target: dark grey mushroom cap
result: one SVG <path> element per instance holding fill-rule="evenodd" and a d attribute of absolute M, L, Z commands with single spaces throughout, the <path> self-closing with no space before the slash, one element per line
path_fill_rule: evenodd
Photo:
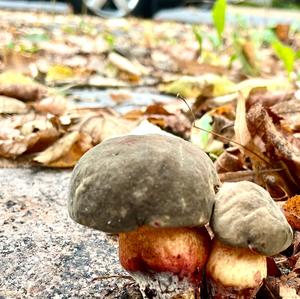
<path fill-rule="evenodd" d="M 264 255 L 269 256 L 276 254 L 284 250 L 291 244 L 293 237 L 293 232 L 280 208 L 276 204 L 266 190 L 256 184 L 246 181 L 235 183 L 224 183 L 217 195 L 211 222 L 212 229 L 218 239 L 228 245 L 236 247 L 248 247 Z"/>
<path fill-rule="evenodd" d="M 211 216 L 215 195 L 215 190 L 220 184 L 215 168 L 208 156 L 196 146 L 179 138 L 152 134 L 154 135 L 129 135 L 106 140 L 89 151 L 80 159 L 73 172 L 71 180 L 68 208 L 71 218 L 81 224 L 106 232 L 115 233 L 131 231 L 140 226 L 147 225 L 162 227 L 177 227 L 202 226 L 208 222 Z"/>

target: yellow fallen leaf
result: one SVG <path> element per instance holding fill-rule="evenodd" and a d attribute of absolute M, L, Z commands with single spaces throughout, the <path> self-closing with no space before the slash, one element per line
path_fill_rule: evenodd
<path fill-rule="evenodd" d="M 61 81 L 65 81 L 69 79 L 72 79 L 75 75 L 73 69 L 67 66 L 59 65 L 54 65 L 50 67 L 49 68 L 46 77 L 46 81 L 49 83 Z"/>
<path fill-rule="evenodd" d="M 223 76 L 219 76 L 212 74 L 204 74 L 206 75 L 194 77 L 190 76 L 184 76 L 177 80 L 169 84 L 163 85 L 160 86 L 160 90 L 164 92 L 176 95 L 179 94 L 184 97 L 189 98 L 196 98 L 201 95 L 205 95 L 214 97 L 223 95 L 231 93 L 235 91 L 235 84 L 225 77 Z"/>
<path fill-rule="evenodd" d="M 25 114 L 29 109 L 27 105 L 21 101 L 20 101 L 16 99 L 4 96 L 0 96 L 0 114 Z"/>
<path fill-rule="evenodd" d="M 235 88 L 235 91 L 240 92 L 244 95 L 243 96 L 247 98 L 251 90 L 255 88 L 267 88 L 267 90 L 274 91 L 292 90 L 294 88 L 293 87 L 290 81 L 286 78 L 280 78 L 276 77 L 278 78 L 267 79 L 261 78 L 253 78 L 245 80 L 237 84 Z"/>
<path fill-rule="evenodd" d="M 7 72 L 2 72 L 0 75 L 0 83 L 7 84 L 32 84 L 36 82 L 28 76 L 26 76 L 20 73 L 12 71 L 5 71 Z"/>

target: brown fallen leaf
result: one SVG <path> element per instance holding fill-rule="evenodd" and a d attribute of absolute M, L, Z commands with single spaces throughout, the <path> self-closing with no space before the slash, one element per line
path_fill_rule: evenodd
<path fill-rule="evenodd" d="M 48 92 L 47 88 L 41 85 L 36 83 L 32 84 L 19 84 L 15 83 L 11 84 L 7 83 L 0 83 L 0 95 L 3 95 L 9 97 L 18 99 L 24 101 L 36 101 L 41 99 L 45 96 L 46 96 Z"/>
<path fill-rule="evenodd" d="M 281 295 L 283 299 L 299 299 L 300 289 L 300 277 L 298 277 L 297 273 L 293 272 L 290 272 L 290 273 L 286 275 L 282 275 L 280 279 L 281 280 L 280 285 L 280 295 Z"/>
<path fill-rule="evenodd" d="M 300 192 L 300 150 L 289 142 L 276 128 L 265 108 L 260 104 L 256 104 L 250 108 L 247 117 L 247 123 L 250 134 L 255 143 L 259 142 L 263 144 L 264 148 L 264 154 L 272 163 L 270 164 L 277 168 L 282 168 L 280 175 L 284 182 L 287 194 L 292 196 Z M 270 182 L 274 181 L 273 187 L 279 186 L 276 182 L 274 174 L 269 181 Z"/>
<path fill-rule="evenodd" d="M 56 141 L 53 145 L 49 147 L 44 151 L 38 154 L 33 160 L 42 164 L 46 166 L 52 167 L 63 168 L 73 167 L 79 159 L 86 151 L 92 147 L 91 138 L 87 135 L 83 133 L 77 132 L 70 132 L 63 137 Z"/>
<path fill-rule="evenodd" d="M 126 134 L 133 130 L 138 125 L 139 121 L 130 121 L 126 119 L 122 119 L 122 118 L 109 115 L 108 115 L 104 117 L 102 125 L 100 138 L 101 140 L 102 141 L 109 138 L 115 137 Z"/>
<path fill-rule="evenodd" d="M 138 81 L 142 75 L 142 73 L 139 68 L 134 65 L 133 63 L 123 56 L 120 55 L 115 52 L 111 52 L 108 57 L 109 61 L 120 70 L 125 72 L 131 75 L 134 80 Z"/>
<path fill-rule="evenodd" d="M 52 95 L 54 96 L 47 97 L 37 102 L 33 103 L 33 106 L 35 110 L 39 112 L 50 113 L 54 115 L 62 115 L 66 112 L 67 108 L 67 99 L 64 97 L 60 96 L 56 96 Z"/>
<path fill-rule="evenodd" d="M 253 42 L 251 41 L 247 41 L 242 44 L 241 48 L 243 55 L 247 61 L 250 66 L 252 67 L 254 72 L 256 73 L 258 72 L 257 61 L 256 53 Z"/>
<path fill-rule="evenodd" d="M 275 91 L 270 91 L 266 89 L 268 88 L 263 87 L 259 87 L 251 90 L 247 99 L 246 104 L 247 109 L 248 109 L 252 106 L 257 103 L 261 103 L 264 107 L 270 107 L 281 102 L 283 106 L 285 102 L 291 100 L 293 97 L 295 92 L 293 91 L 287 91 L 283 90 Z"/>
<path fill-rule="evenodd" d="M 218 157 L 218 158 L 215 163 L 216 168 L 218 173 L 234 172 L 245 169 L 244 168 L 244 163 L 245 165 L 244 157 L 238 147 L 232 147 L 227 149 Z"/>
<path fill-rule="evenodd" d="M 277 24 L 275 28 L 275 33 L 279 40 L 283 42 L 287 42 L 289 39 L 290 24 Z"/>
<path fill-rule="evenodd" d="M 290 225 L 295 229 L 300 231 L 300 195 L 297 195 L 293 197 L 288 199 L 285 203 L 283 207 L 284 211 L 284 213 Z"/>
<path fill-rule="evenodd" d="M 274 115 L 275 115 L 281 119 L 281 124 L 283 128 L 291 132 L 292 131 L 297 132 L 295 131 L 300 131 L 300 101 L 295 99 L 290 99 L 292 100 L 284 101 L 285 102 L 280 101 L 271 107 L 270 109 Z"/>
<path fill-rule="evenodd" d="M 28 143 L 32 136 L 22 137 L 15 137 L 17 138 L 6 140 L 0 140 L 0 156 L 7 158 L 15 158 L 25 153 L 28 147 Z"/>
<path fill-rule="evenodd" d="M 119 116 L 115 116 L 107 114 L 104 114 L 96 116 L 92 116 L 84 120 L 80 125 L 79 131 L 89 135 L 91 137 L 93 145 L 95 145 L 99 143 L 105 139 L 115 137 L 129 133 L 132 130 L 138 125 L 138 121 L 134 120 L 130 120 L 124 119 Z"/>
<path fill-rule="evenodd" d="M 29 108 L 28 106 L 21 101 L 18 100 L 10 97 L 4 96 L 0 96 L 0 114 L 24 114 L 28 112 Z"/>
<path fill-rule="evenodd" d="M 117 103 L 122 103 L 130 100 L 131 99 L 131 95 L 129 93 L 121 92 L 110 92 L 110 95 L 111 99 Z"/>
<path fill-rule="evenodd" d="M 59 131 L 46 119 L 38 119 L 24 123 L 18 130 L 10 128 L 12 129 L 5 133 L 8 133 L 3 140 L 0 140 L 0 156 L 8 158 L 15 158 L 25 153 L 31 153 L 43 150 L 53 143 L 60 135 Z"/>

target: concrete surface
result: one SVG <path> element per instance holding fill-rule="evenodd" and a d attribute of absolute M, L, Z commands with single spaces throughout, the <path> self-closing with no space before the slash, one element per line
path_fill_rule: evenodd
<path fill-rule="evenodd" d="M 121 277 L 126 275 L 119 264 L 116 238 L 81 226 L 69 219 L 66 207 L 70 171 L 60 171 L 33 168 L 29 169 L 0 169 L 0 299 L 6 299 L 31 298 L 35 299 L 98 298 L 141 298 L 131 280 Z M 112 279 L 108 276 L 117 276 Z"/>

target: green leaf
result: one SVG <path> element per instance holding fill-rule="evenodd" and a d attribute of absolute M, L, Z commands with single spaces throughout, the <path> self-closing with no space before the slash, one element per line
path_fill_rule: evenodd
<path fill-rule="evenodd" d="M 200 56 L 202 52 L 202 48 L 203 38 L 200 32 L 200 28 L 197 26 L 193 26 L 192 29 L 193 29 L 193 33 L 195 37 L 196 41 L 197 39 L 199 50 L 198 48 L 199 54 Z"/>
<path fill-rule="evenodd" d="M 217 31 L 220 44 L 222 43 L 222 37 L 224 30 L 225 26 L 226 12 L 226 8 L 227 4 L 226 0 L 217 0 L 214 5 L 212 11 L 212 16 L 214 25 Z"/>
<path fill-rule="evenodd" d="M 196 141 L 192 143 L 198 143 L 201 149 L 205 149 L 208 145 L 209 141 L 210 133 L 208 133 L 212 131 L 212 121 L 213 121 L 212 117 L 208 114 L 204 114 L 201 118 L 196 121 L 196 126 L 202 128 L 206 130 L 204 131 L 198 130 L 198 132 L 197 136 L 193 135 L 192 137 L 194 138 L 196 137 L 199 139 Z"/>
<path fill-rule="evenodd" d="M 34 43 L 36 43 L 49 40 L 49 36 L 45 33 L 30 33 L 32 34 L 28 34 L 24 35 L 24 39 L 28 40 Z"/>
<path fill-rule="evenodd" d="M 278 40 L 272 43 L 272 47 L 274 50 L 277 56 L 280 58 L 284 65 L 286 71 L 290 76 L 290 73 L 294 70 L 294 66 L 295 60 L 297 56 L 295 51 L 290 47 L 285 45 Z"/>

